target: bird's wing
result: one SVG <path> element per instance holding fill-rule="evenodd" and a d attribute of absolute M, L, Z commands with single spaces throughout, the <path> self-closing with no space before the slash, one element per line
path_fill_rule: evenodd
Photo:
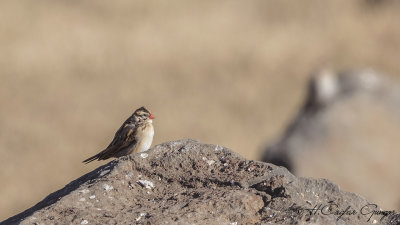
<path fill-rule="evenodd" d="M 137 134 L 136 134 L 138 129 L 136 129 L 137 125 L 134 123 L 130 122 L 131 118 L 130 116 L 123 124 L 118 130 L 115 134 L 115 135 L 108 147 L 99 153 L 83 161 L 84 163 L 88 163 L 93 161 L 96 160 L 104 160 L 114 156 L 118 155 L 119 151 L 123 150 L 130 145 L 135 145 L 138 141 L 136 138 Z"/>
<path fill-rule="evenodd" d="M 123 149 L 124 149 L 130 145 L 134 144 L 138 141 L 135 139 L 137 130 L 135 124 L 123 124 L 116 133 L 113 140 L 107 148 L 101 152 L 101 154 L 98 159 L 101 160 L 109 158 L 116 155 L 117 153 Z"/>

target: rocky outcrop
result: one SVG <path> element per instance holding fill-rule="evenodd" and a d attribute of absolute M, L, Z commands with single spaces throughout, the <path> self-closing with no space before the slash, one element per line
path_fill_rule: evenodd
<path fill-rule="evenodd" d="M 159 145 L 148 151 L 117 159 L 73 181 L 62 189 L 51 194 L 38 204 L 22 213 L 6 220 L 1 224 L 174 224 L 362 224 L 399 223 L 400 217 L 393 212 L 381 212 L 376 205 L 357 195 L 342 190 L 336 185 L 325 179 L 311 179 L 295 177 L 284 168 L 270 164 L 245 159 L 230 150 L 218 145 L 203 144 L 192 140 L 180 140 Z M 373 210 L 387 215 L 372 215 Z"/>
<path fill-rule="evenodd" d="M 398 147 L 400 146 L 400 85 L 389 77 L 370 70 L 360 70 L 337 72 L 325 70 L 315 74 L 309 82 L 308 95 L 305 100 L 303 106 L 280 138 L 265 149 L 261 157 L 263 161 L 286 167 L 297 176 L 318 177 L 323 177 L 331 180 L 347 190 L 358 193 L 380 204 L 385 209 L 400 209 L 400 165 L 398 161 L 400 154 Z"/>

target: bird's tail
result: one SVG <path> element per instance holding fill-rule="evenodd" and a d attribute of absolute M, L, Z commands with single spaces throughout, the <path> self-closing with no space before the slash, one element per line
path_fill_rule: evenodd
<path fill-rule="evenodd" d="M 87 164 L 95 160 L 99 160 L 100 156 L 100 152 L 99 154 L 97 154 L 83 161 L 83 163 Z"/>

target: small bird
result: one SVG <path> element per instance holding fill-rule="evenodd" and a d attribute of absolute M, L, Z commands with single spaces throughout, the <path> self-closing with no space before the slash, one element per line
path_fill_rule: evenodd
<path fill-rule="evenodd" d="M 148 150 L 151 146 L 154 134 L 154 130 L 153 126 L 152 121 L 155 117 L 151 112 L 144 107 L 141 107 L 134 112 L 122 125 L 115 134 L 114 138 L 107 148 L 99 153 L 83 161 L 84 163 L 88 163 L 97 160 L 104 160 L 113 157 L 118 157 L 128 155 L 134 153 Z"/>

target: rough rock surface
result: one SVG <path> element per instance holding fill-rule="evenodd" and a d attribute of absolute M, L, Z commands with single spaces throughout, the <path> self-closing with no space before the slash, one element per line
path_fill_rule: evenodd
<path fill-rule="evenodd" d="M 62 189 L 51 194 L 32 208 L 1 223 L 2 224 L 163 224 L 374 224 L 386 223 L 393 224 L 400 222 L 399 215 L 392 212 L 381 220 L 382 215 L 367 214 L 368 210 L 379 210 L 371 204 L 368 209 L 364 207 L 371 203 L 359 196 L 342 190 L 336 185 L 324 179 L 296 178 L 284 168 L 265 163 L 245 159 L 228 149 L 217 145 L 204 144 L 191 140 L 180 140 L 159 145 L 148 151 L 117 159 L 73 181 Z M 329 204 L 333 212 L 327 211 Z M 336 215 L 346 211 L 344 216 Z"/>
<path fill-rule="evenodd" d="M 317 73 L 309 83 L 308 94 L 303 106 L 283 134 L 276 142 L 269 145 L 263 152 L 262 161 L 286 167 L 297 176 L 316 177 L 324 177 L 336 183 L 345 189 L 359 194 L 377 203 L 386 209 L 400 209 L 400 165 L 398 161 L 400 157 L 400 84 L 386 76 L 371 70 L 355 70 L 342 72 L 324 71 Z"/>

